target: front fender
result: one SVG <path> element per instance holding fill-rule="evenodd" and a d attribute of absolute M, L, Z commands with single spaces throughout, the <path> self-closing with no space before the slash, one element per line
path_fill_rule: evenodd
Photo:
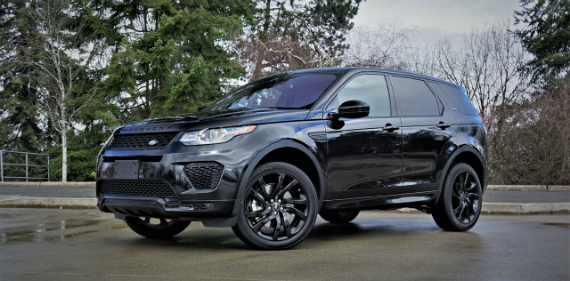
<path fill-rule="evenodd" d="M 307 145 L 296 140 L 288 139 L 283 139 L 267 145 L 258 150 L 246 166 L 237 187 L 239 188 L 236 198 L 236 202 L 231 216 L 236 216 L 243 203 L 243 198 L 247 189 L 247 184 L 250 177 L 254 170 L 265 156 L 274 151 L 281 148 L 291 148 L 296 149 L 302 152 L 310 158 L 317 171 L 319 180 L 319 210 L 321 209 L 325 196 L 326 189 L 325 188 L 325 181 L 322 169 L 322 166 L 317 159 L 317 151 L 313 150 Z"/>

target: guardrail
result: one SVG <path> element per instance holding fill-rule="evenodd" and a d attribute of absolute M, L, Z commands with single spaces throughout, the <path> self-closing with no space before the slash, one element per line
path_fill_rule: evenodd
<path fill-rule="evenodd" d="M 34 153 L 15 151 L 10 151 L 0 150 L 0 171 L 1 181 L 3 182 L 7 179 L 25 179 L 27 183 L 30 180 L 45 180 L 50 181 L 49 160 L 49 154 Z M 25 166 L 25 177 L 11 176 L 4 176 L 4 166 Z M 9 153 L 20 154 L 25 154 L 25 163 L 4 163 L 4 155 Z M 47 168 L 47 177 L 29 177 L 29 167 L 42 167 Z M 29 155 L 42 156 L 46 156 L 47 161 L 47 165 L 35 164 L 29 164 Z"/>

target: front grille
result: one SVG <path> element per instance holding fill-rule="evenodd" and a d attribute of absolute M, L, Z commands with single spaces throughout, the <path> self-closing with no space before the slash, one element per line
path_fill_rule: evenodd
<path fill-rule="evenodd" d="M 115 135 L 112 142 L 109 147 L 111 149 L 127 149 L 156 148 L 160 148 L 164 147 L 169 144 L 172 140 L 179 133 L 175 132 L 171 132 L 169 133 L 140 134 L 119 135 Z M 149 142 L 153 140 L 157 142 L 153 145 L 150 145 Z"/>
<path fill-rule="evenodd" d="M 184 171 L 190 182 L 194 188 L 199 189 L 212 189 L 216 188 L 222 174 L 223 170 L 223 166 L 216 162 L 197 162 L 185 165 Z"/>
<path fill-rule="evenodd" d="M 122 195 L 135 196 L 158 197 L 164 198 L 165 197 L 176 197 L 176 194 L 169 184 L 163 181 L 155 180 L 102 180 L 98 182 L 99 188 L 99 194 L 110 195 Z"/>
<path fill-rule="evenodd" d="M 164 156 L 160 155 L 158 156 L 146 156 L 126 157 L 121 157 L 123 156 L 115 157 L 110 157 L 104 156 L 103 158 L 103 162 L 109 162 L 113 163 L 117 160 L 138 160 L 141 162 L 160 162 Z"/>

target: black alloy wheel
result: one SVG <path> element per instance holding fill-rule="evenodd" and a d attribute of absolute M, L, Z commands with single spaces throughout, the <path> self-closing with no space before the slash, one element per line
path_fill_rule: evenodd
<path fill-rule="evenodd" d="M 432 215 L 435 221 L 441 228 L 451 231 L 465 231 L 473 227 L 477 221 L 481 212 L 482 200 L 482 188 L 477 174 L 473 168 L 465 163 L 459 163 L 450 170 L 447 176 L 439 202 L 432 209 Z"/>
<path fill-rule="evenodd" d="M 178 234 L 184 230 L 189 226 L 190 222 L 174 220 L 162 218 L 136 217 L 126 217 L 125 220 L 126 224 L 135 232 L 140 235 L 149 238 L 170 238 Z"/>
<path fill-rule="evenodd" d="M 281 162 L 271 162 L 262 165 L 255 170 L 250 179 L 243 203 L 243 208 L 238 219 L 238 223 L 233 229 L 237 236 L 246 243 L 259 248 L 270 249 L 285 249 L 293 247 L 302 241 L 309 233 L 316 218 L 318 203 L 315 190 L 312 183 L 306 174 L 296 167 L 290 164 Z"/>
<path fill-rule="evenodd" d="M 463 172 L 456 177 L 453 183 L 452 194 L 452 206 L 455 217 L 462 223 L 468 223 L 475 219 L 476 216 L 479 212 L 479 206 L 478 202 L 480 197 L 478 192 L 476 191 L 477 183 L 474 181 L 474 177 L 468 172 Z"/>

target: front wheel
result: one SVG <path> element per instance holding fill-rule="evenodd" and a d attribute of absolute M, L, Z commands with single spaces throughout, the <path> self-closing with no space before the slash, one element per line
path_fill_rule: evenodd
<path fill-rule="evenodd" d="M 190 222 L 173 220 L 163 219 L 157 219 L 145 217 L 129 217 L 124 218 L 126 223 L 133 231 L 142 236 L 149 238 L 170 238 L 180 233 L 184 230 L 189 226 Z"/>
<path fill-rule="evenodd" d="M 448 174 L 443 188 L 439 202 L 432 209 L 432 215 L 438 226 L 445 230 L 452 231 L 464 231 L 468 230 L 474 226 L 478 219 L 480 214 L 482 203 L 482 190 L 480 181 L 474 169 L 466 163 L 459 163 L 452 168 Z"/>
<path fill-rule="evenodd" d="M 282 162 L 270 162 L 257 167 L 248 181 L 248 188 L 243 199 L 243 205 L 238 215 L 238 223 L 232 228 L 235 233 L 244 243 L 258 248 L 276 250 L 287 249 L 293 247 L 303 241 L 310 232 L 316 219 L 318 207 L 318 201 L 314 186 L 308 176 L 298 168 L 290 164 Z"/>

